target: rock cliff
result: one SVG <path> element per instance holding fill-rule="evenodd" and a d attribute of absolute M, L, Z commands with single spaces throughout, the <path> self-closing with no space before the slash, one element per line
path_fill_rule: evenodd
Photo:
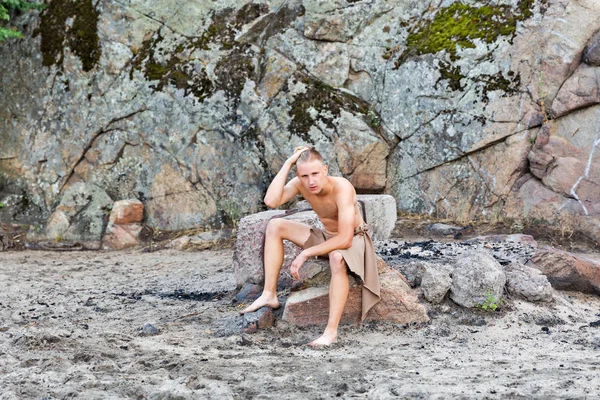
<path fill-rule="evenodd" d="M 464 220 L 476 217 L 556 220 L 563 213 L 600 240 L 600 2 L 589 0 L 444 1 L 438 6 L 419 0 L 321 0 L 207 1 L 83 0 L 49 0 L 45 10 L 28 12 L 12 20 L 26 38 L 0 43 L 0 195 L 26 200 L 26 206 L 1 214 L 16 221 L 43 220 L 56 208 L 67 189 L 80 181 L 100 188 L 114 201 L 136 197 L 144 203 L 146 224 L 169 231 L 201 226 L 218 227 L 261 209 L 265 187 L 295 145 L 313 143 L 330 162 L 330 172 L 348 177 L 361 193 L 388 193 L 395 197 L 400 211 L 424 213 Z"/>

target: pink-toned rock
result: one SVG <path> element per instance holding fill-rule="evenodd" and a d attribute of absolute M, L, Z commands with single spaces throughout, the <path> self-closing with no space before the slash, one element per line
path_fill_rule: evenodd
<path fill-rule="evenodd" d="M 255 284 L 262 285 L 264 281 L 263 252 L 264 240 L 264 233 L 268 223 L 274 216 L 282 215 L 286 212 L 282 210 L 273 210 L 254 214 L 242 218 L 238 225 L 233 263 L 237 286 L 240 287 L 247 282 Z M 293 260 L 302 250 L 290 242 L 285 242 L 284 248 L 285 254 L 284 259 L 279 278 L 279 288 L 292 287 L 293 281 L 289 273 L 289 268 Z M 311 211 L 309 212 L 302 212 L 288 216 L 285 218 L 308 224 L 312 226 L 321 226 L 315 213 Z M 310 264 L 313 260 L 309 260 L 302 269 L 310 268 Z"/>
<path fill-rule="evenodd" d="M 108 250 L 117 250 L 134 247 L 140 244 L 140 234 L 142 230 L 142 226 L 138 223 L 130 224 L 115 224 L 109 223 L 107 227 L 105 235 L 102 242 L 102 248 Z"/>
<path fill-rule="evenodd" d="M 530 164 L 530 170 L 534 176 L 542 180 L 543 184 L 554 192 L 569 198 L 576 198 L 584 202 L 588 202 L 593 210 L 594 205 L 600 203 L 600 192 L 598 188 L 600 181 L 600 165 L 598 161 L 589 159 L 589 154 L 593 149 L 580 149 L 571 144 L 563 136 L 551 135 L 548 123 L 540 131 L 533 147 L 528 156 Z"/>
<path fill-rule="evenodd" d="M 595 104 L 600 103 L 600 93 L 599 84 L 600 68 L 588 66 L 583 63 L 575 72 L 561 87 L 552 105 L 552 114 L 557 118 L 576 110 Z"/>
<path fill-rule="evenodd" d="M 116 201 L 113 206 L 112 210 L 109 217 L 109 222 L 116 224 L 128 224 L 140 222 L 143 220 L 144 207 L 143 203 L 139 200 L 135 199 L 130 199 L 128 200 L 124 200 Z"/>
<path fill-rule="evenodd" d="M 538 269 L 547 276 L 548 280 L 554 288 L 561 290 L 574 290 L 589 293 L 595 293 L 600 294 L 600 263 L 596 261 L 575 255 L 564 251 L 549 247 L 544 247 L 536 252 L 530 261 L 531 265 Z"/>
<path fill-rule="evenodd" d="M 243 328 L 246 333 L 254 333 L 258 329 L 264 329 L 273 326 L 275 319 L 273 311 L 270 307 L 263 307 L 258 310 L 254 312 L 244 314 L 243 319 Z"/>
<path fill-rule="evenodd" d="M 366 316 L 366 320 L 379 321 L 389 321 L 399 323 L 423 323 L 429 320 L 425 309 L 418 301 L 417 295 L 406 283 L 401 274 L 387 267 L 382 269 L 387 272 L 380 274 L 381 294 L 382 300 L 373 307 Z M 292 324 L 298 326 L 323 325 L 327 323 L 329 308 L 328 286 L 313 287 L 292 293 L 286 302 L 283 319 Z M 359 323 L 361 314 L 361 294 L 362 288 L 358 286 L 350 289 L 348 299 L 342 317 L 342 323 Z"/>

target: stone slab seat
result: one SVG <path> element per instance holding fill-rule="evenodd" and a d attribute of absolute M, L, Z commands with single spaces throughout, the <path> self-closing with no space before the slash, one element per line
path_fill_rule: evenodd
<path fill-rule="evenodd" d="M 390 268 L 381 258 L 377 257 L 378 268 L 381 290 L 381 301 L 372 308 L 366 316 L 365 321 L 386 321 L 405 324 L 414 323 L 424 323 L 429 321 L 425 307 L 419 303 L 417 294 L 410 287 L 401 273 Z M 285 304 L 283 319 L 289 323 L 297 326 L 326 325 L 328 319 L 329 309 L 328 284 L 310 287 L 297 291 L 292 291 Z M 346 305 L 342 317 L 341 323 L 360 323 L 362 308 L 361 286 L 357 285 L 355 280 L 351 277 L 351 285 Z"/>

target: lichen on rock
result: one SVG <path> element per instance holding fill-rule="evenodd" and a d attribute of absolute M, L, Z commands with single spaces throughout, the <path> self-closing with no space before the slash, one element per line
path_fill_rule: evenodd
<path fill-rule="evenodd" d="M 311 142 L 308 132 L 315 123 L 316 120 L 311 113 L 311 110 L 315 110 L 319 113 L 317 118 L 325 123 L 330 128 L 334 128 L 333 120 L 339 116 L 342 109 L 359 114 L 367 115 L 369 111 L 369 107 L 367 103 L 352 95 L 334 89 L 334 88 L 308 76 L 301 74 L 296 74 L 294 80 L 304 83 L 306 87 L 305 91 L 296 95 L 292 104 L 290 113 L 292 118 L 289 127 L 290 131 L 299 135 L 307 142 Z"/>
<path fill-rule="evenodd" d="M 246 79 L 254 73 L 254 65 L 249 45 L 237 42 L 235 37 L 237 32 L 246 24 L 256 19 L 268 11 L 268 5 L 250 3 L 236 11 L 230 8 L 225 9 L 212 15 L 212 22 L 204 32 L 197 38 L 179 37 L 177 46 L 164 44 L 165 39 L 160 30 L 151 38 L 144 41 L 131 63 L 130 76 L 131 80 L 135 70 L 142 71 L 147 80 L 159 82 L 153 86 L 155 91 L 162 91 L 167 84 L 184 90 L 184 95 L 192 94 L 197 100 L 202 101 L 220 89 L 226 90 L 228 96 L 237 99 L 242 91 Z M 205 63 L 196 58 L 196 51 L 209 51 L 213 49 L 217 49 L 225 53 L 215 68 L 215 78 L 211 79 L 207 74 Z"/>

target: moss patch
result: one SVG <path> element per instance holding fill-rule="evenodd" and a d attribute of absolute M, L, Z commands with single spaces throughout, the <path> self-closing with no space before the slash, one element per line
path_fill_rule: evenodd
<path fill-rule="evenodd" d="M 40 27 L 36 30 L 35 35 L 41 34 L 41 48 L 44 66 L 62 65 L 64 57 L 64 45 L 68 46 L 72 51 L 81 60 L 84 71 L 89 71 L 93 69 L 100 59 L 101 51 L 97 29 L 99 14 L 91 0 L 53 0 L 48 3 L 47 7 L 41 15 Z M 68 26 L 67 22 L 72 19 L 72 23 Z"/>
<path fill-rule="evenodd" d="M 236 32 L 244 25 L 254 20 L 269 10 L 267 5 L 249 3 L 236 12 L 229 8 L 213 15 L 211 25 L 197 38 L 185 39 L 172 49 L 168 49 L 159 30 L 154 37 L 145 41 L 131 63 L 130 78 L 135 70 L 142 71 L 147 80 L 159 82 L 153 87 L 157 91 L 161 91 L 168 84 L 184 90 L 186 95 L 191 93 L 200 101 L 211 95 L 217 90 L 224 89 L 229 97 L 238 99 L 246 80 L 254 75 L 253 57 L 248 45 L 238 43 L 235 39 Z M 189 54 L 195 50 L 209 50 L 212 46 L 228 52 L 219 62 L 215 70 L 216 82 L 210 80 L 201 64 L 192 60 L 185 54 Z"/>
<path fill-rule="evenodd" d="M 330 128 L 334 128 L 333 122 L 340 114 L 342 109 L 351 112 L 366 115 L 369 113 L 369 104 L 360 99 L 347 93 L 338 91 L 331 87 L 319 81 L 305 75 L 297 74 L 295 77 L 296 81 L 300 81 L 306 85 L 306 91 L 296 96 L 291 106 L 291 113 L 292 119 L 289 126 L 290 131 L 298 135 L 307 143 L 312 143 L 308 132 L 315 122 L 309 111 L 312 107 L 319 113 L 318 119 L 322 121 Z M 331 116 L 322 115 L 323 112 Z"/>
<path fill-rule="evenodd" d="M 446 7 L 442 7 L 437 11 L 432 19 L 422 19 L 408 35 L 406 49 L 396 62 L 396 69 L 410 57 L 426 54 L 434 54 L 445 50 L 453 61 L 457 59 L 457 48 L 475 48 L 474 40 L 479 39 L 491 44 L 500 36 L 506 36 L 515 37 L 517 22 L 530 18 L 533 14 L 532 10 L 536 0 L 520 0 L 515 7 L 504 5 L 493 5 L 492 1 L 487 0 L 482 7 L 475 7 L 458 2 Z"/>

